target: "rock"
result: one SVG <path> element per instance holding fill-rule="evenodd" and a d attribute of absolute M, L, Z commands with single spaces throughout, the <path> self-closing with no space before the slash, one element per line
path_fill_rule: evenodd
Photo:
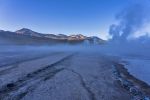
<path fill-rule="evenodd" d="M 136 95 L 140 94 L 139 90 L 135 87 L 131 87 L 129 91 L 130 91 L 130 93 L 134 94 L 132 95 Z"/>
<path fill-rule="evenodd" d="M 9 89 L 11 89 L 16 85 L 14 83 L 9 83 L 9 85 L 8 83 L 6 87 Z"/>
<path fill-rule="evenodd" d="M 122 85 L 125 89 L 130 90 L 130 89 L 133 85 L 130 81 L 123 79 L 122 78 L 121 83 Z"/>

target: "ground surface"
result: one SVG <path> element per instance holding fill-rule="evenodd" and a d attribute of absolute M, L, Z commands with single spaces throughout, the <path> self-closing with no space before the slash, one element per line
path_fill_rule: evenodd
<path fill-rule="evenodd" d="M 118 84 L 113 76 L 112 65 L 113 64 L 109 58 L 100 54 L 94 53 L 71 53 L 53 52 L 45 57 L 29 60 L 22 61 L 18 63 L 7 65 L 6 67 L 2 67 L 0 70 L 0 79 L 1 83 L 0 90 L 0 100 L 55 100 L 130 100 L 131 98 L 128 92 L 122 88 Z"/>

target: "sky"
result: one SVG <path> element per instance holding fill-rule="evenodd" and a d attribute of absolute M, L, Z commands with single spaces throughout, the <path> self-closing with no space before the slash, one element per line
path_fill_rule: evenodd
<path fill-rule="evenodd" d="M 134 0 L 0 0 L 0 29 L 3 30 L 14 31 L 18 30 L 22 28 L 28 28 L 35 31 L 43 33 L 58 34 L 68 34 L 66 35 L 75 34 L 81 34 L 89 36 L 98 36 L 103 39 L 107 39 L 109 37 L 108 33 L 109 29 L 109 26 L 115 22 L 115 17 L 116 13 L 117 13 L 127 6 L 133 3 Z"/>

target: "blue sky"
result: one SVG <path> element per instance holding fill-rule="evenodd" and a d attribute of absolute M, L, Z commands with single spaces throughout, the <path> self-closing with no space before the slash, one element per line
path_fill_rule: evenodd
<path fill-rule="evenodd" d="M 114 16 L 125 7 L 129 5 L 130 5 L 132 0 L 0 0 L 0 29 L 14 31 L 23 28 L 28 28 L 33 30 L 36 31 L 44 33 L 65 34 L 69 35 L 70 34 L 83 34 L 88 36 L 92 36 L 95 35 L 100 37 L 106 40 L 108 31 L 110 25 L 115 22 L 114 18 L 116 18 Z"/>

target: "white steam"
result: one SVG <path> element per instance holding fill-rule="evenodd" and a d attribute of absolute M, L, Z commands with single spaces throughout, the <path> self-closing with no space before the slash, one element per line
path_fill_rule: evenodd
<path fill-rule="evenodd" d="M 118 42 L 124 42 L 133 38 L 134 37 L 138 38 L 143 35 L 148 36 L 150 31 L 149 25 L 150 27 L 150 15 L 149 11 L 150 7 L 147 3 L 148 2 L 150 3 L 150 1 L 149 1 L 143 2 L 146 0 L 142 0 L 142 1 L 133 5 L 131 5 L 123 10 L 119 13 L 116 15 L 116 19 L 118 22 L 118 24 L 114 24 L 110 26 L 109 34 L 112 36 L 112 40 Z"/>

